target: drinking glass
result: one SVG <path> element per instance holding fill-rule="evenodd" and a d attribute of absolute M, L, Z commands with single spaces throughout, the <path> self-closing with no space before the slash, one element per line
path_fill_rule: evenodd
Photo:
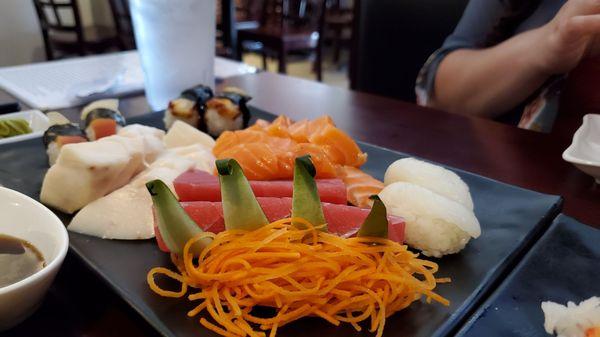
<path fill-rule="evenodd" d="M 214 87 L 214 71 L 216 16 L 215 0 L 129 0 L 130 8 L 134 29 L 134 34 L 144 73 L 145 92 L 148 101 L 153 110 L 161 110 L 167 107 L 169 100 L 176 98 L 183 90 L 198 84 L 202 84 Z"/>

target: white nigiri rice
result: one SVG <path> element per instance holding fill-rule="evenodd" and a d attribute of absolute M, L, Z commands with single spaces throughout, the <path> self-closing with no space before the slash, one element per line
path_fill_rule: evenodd
<path fill-rule="evenodd" d="M 600 297 L 595 296 L 581 302 L 578 305 L 573 302 L 568 302 L 566 306 L 550 301 L 541 302 L 541 307 L 545 316 L 545 320 L 544 327 L 547 333 L 551 334 L 555 334 L 559 337 L 575 337 L 596 336 L 600 336 Z M 594 327 L 594 333 L 590 333 Z"/>
<path fill-rule="evenodd" d="M 200 117 L 199 113 L 196 107 L 196 102 L 188 99 L 180 97 L 170 101 L 163 120 L 166 128 L 170 129 L 175 121 L 179 120 L 188 124 L 194 127 L 197 127 L 199 123 Z"/>
<path fill-rule="evenodd" d="M 209 134 L 217 136 L 226 131 L 241 130 L 243 127 L 243 117 L 241 113 L 236 117 L 232 119 L 228 116 L 221 115 L 218 109 L 208 107 L 205 114 L 205 122 L 207 130 Z"/>
<path fill-rule="evenodd" d="M 399 181 L 411 183 L 418 185 L 459 203 L 463 205 L 468 209 L 473 210 L 473 203 L 468 187 L 457 174 L 445 168 L 423 161 L 412 158 L 403 158 L 392 163 L 385 172 L 384 183 L 386 186 Z"/>
<path fill-rule="evenodd" d="M 481 233 L 479 222 L 472 211 L 459 203 L 418 185 L 404 182 L 395 182 L 385 187 L 379 195 L 387 208 L 388 212 L 394 215 L 403 217 L 406 223 L 405 236 L 405 241 L 409 246 L 421 250 L 425 256 L 439 257 L 458 252 L 464 248 L 471 238 L 477 238 Z"/>

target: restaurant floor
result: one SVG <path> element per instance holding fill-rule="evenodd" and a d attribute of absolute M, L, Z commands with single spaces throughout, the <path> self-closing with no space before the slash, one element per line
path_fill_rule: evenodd
<path fill-rule="evenodd" d="M 325 52 L 323 63 L 323 82 L 326 84 L 338 87 L 349 88 L 348 70 L 348 54 L 343 52 L 342 52 L 340 60 L 337 64 L 332 61 L 332 56 Z M 304 59 L 302 60 L 290 60 L 287 65 L 288 75 L 311 80 L 316 80 L 316 74 L 312 71 L 313 59 Z M 250 53 L 246 53 L 243 57 L 243 61 L 248 64 L 256 67 L 262 70 L 262 59 L 258 54 Z M 277 72 L 278 63 L 276 59 L 269 58 L 267 62 L 268 71 L 273 72 Z"/>

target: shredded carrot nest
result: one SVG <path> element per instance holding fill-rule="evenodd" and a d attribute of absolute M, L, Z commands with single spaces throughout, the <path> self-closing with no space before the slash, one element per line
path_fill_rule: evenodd
<path fill-rule="evenodd" d="M 270 331 L 269 336 L 274 337 L 280 327 L 306 316 L 318 316 L 337 326 L 342 322 L 350 323 L 357 331 L 361 331 L 360 322 L 367 321 L 370 331 L 382 335 L 386 318 L 422 297 L 446 305 L 450 302 L 432 291 L 438 283 L 449 282 L 449 278 L 437 279 L 432 275 L 439 269 L 436 263 L 418 258 L 418 254 L 408 251 L 406 246 L 386 239 L 357 237 L 344 238 L 318 230 L 304 219 L 295 218 L 279 220 L 254 231 L 229 230 L 216 234 L 206 232 L 186 242 L 182 259 L 174 258 L 180 274 L 162 267 L 153 268 L 146 277 L 150 288 L 159 295 L 167 297 L 184 297 L 190 287 L 199 290 L 188 295 L 188 300 L 201 302 L 187 314 L 192 317 L 203 311 L 207 311 L 213 321 L 200 317 L 200 324 L 223 336 L 266 336 L 266 331 Z M 178 280 L 182 285 L 180 292 L 161 289 L 155 281 L 156 273 Z M 214 238 L 213 242 L 196 257 L 189 252 L 192 244 L 205 237 Z M 252 311 L 257 305 L 275 308 L 276 314 L 270 318 L 258 317 Z M 306 229 L 299 229 L 291 222 L 305 224 Z"/>

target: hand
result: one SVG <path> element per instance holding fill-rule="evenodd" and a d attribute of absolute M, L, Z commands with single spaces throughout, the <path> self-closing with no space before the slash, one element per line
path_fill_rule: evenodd
<path fill-rule="evenodd" d="M 542 72 L 549 75 L 565 73 L 576 67 L 583 58 L 596 56 L 600 54 L 600 0 L 568 0 L 552 20 L 540 29 L 540 39 L 541 47 L 536 53 L 540 59 Z"/>

